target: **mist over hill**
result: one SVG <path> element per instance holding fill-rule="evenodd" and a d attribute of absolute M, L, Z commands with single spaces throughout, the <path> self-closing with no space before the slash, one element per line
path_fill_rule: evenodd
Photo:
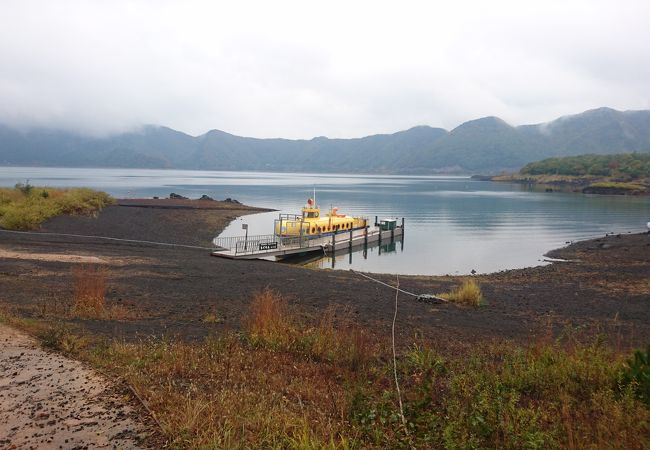
<path fill-rule="evenodd" d="M 182 169 L 377 173 L 425 174 L 442 173 L 491 173 L 517 170 L 529 162 L 551 157 L 584 154 L 604 154 L 634 152 L 650 152 L 650 111 L 618 111 L 608 108 L 601 108 L 563 117 L 547 123 L 513 127 L 497 117 L 486 117 L 464 123 L 450 131 L 426 126 L 419 126 L 392 134 L 381 134 L 351 139 L 332 139 L 317 137 L 309 140 L 263 139 L 236 136 L 219 130 L 213 130 L 196 137 L 162 126 L 146 126 L 137 131 L 95 138 L 60 130 L 38 129 L 23 131 L 0 125 L 0 165 L 26 165 L 82 167 L 166 168 Z"/>

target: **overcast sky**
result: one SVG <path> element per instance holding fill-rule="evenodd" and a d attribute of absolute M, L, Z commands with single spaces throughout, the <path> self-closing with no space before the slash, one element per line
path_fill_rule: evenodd
<path fill-rule="evenodd" d="M 23 127 L 48 126 L 101 134 L 131 129 L 142 124 L 161 124 L 195 135 L 214 128 L 245 136 L 303 138 L 324 135 L 330 137 L 354 137 L 396 131 L 423 124 L 450 129 L 467 120 L 494 114 L 513 124 L 535 123 L 605 105 L 619 109 L 650 109 L 650 0 L 422 1 L 225 1 L 14 1 L 0 0 L 0 122 Z"/>

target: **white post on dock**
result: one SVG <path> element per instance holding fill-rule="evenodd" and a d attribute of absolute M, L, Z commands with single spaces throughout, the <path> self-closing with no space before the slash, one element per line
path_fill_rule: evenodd
<path fill-rule="evenodd" d="M 248 228 L 248 224 L 242 224 L 242 229 L 246 230 L 245 231 L 245 245 L 244 250 L 247 251 L 247 244 Z"/>

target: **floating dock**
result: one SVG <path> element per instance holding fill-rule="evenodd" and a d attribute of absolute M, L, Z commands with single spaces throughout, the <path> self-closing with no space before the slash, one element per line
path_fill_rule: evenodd
<path fill-rule="evenodd" d="M 393 225 L 388 227 L 383 222 L 372 227 L 368 226 L 364 228 L 312 236 L 281 237 L 276 235 L 268 235 L 225 237 L 214 238 L 213 243 L 218 249 L 212 252 L 213 256 L 235 259 L 255 259 L 273 257 L 280 259 L 288 256 L 306 254 L 313 252 L 321 252 L 325 254 L 335 253 L 376 242 L 380 244 L 394 241 L 398 237 L 404 236 L 404 221 L 402 218 L 401 225 L 397 225 L 395 221 L 389 221 Z"/>

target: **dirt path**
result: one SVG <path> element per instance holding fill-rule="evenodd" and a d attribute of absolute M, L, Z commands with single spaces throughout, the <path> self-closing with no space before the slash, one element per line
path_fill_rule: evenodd
<path fill-rule="evenodd" d="M 147 428 L 138 418 L 138 413 L 128 405 L 123 396 L 113 390 L 108 381 L 79 362 L 68 359 L 58 354 L 42 350 L 33 339 L 5 325 L 0 324 L 0 448 L 12 449 L 31 448 L 141 448 L 137 443 L 147 435 Z"/>

